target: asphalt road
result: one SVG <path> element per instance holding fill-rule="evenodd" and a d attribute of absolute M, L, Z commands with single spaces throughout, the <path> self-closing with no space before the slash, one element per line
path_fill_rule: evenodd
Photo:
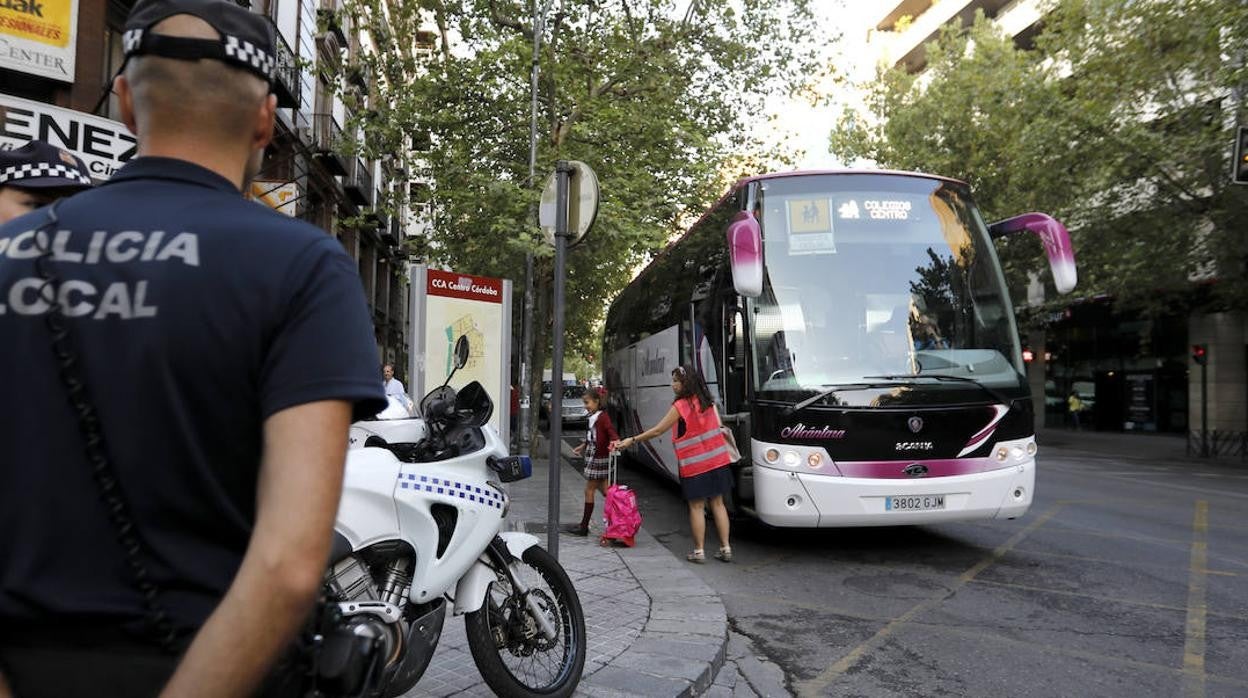
<path fill-rule="evenodd" d="M 789 530 L 736 521 L 732 537 L 736 561 L 728 565 L 710 559 L 695 571 L 723 596 L 734 632 L 748 637 L 755 651 L 781 668 L 786 691 L 796 695 L 877 696 L 1248 696 L 1248 463 L 1208 464 L 1175 459 L 1106 457 L 1073 448 L 1047 447 L 1041 444 L 1036 502 L 1021 520 L 870 529 Z M 676 486 L 644 470 L 626 468 L 621 479 L 637 490 L 646 528 L 682 559 L 691 546 L 685 509 Z M 715 541 L 708 526 L 708 552 Z"/>

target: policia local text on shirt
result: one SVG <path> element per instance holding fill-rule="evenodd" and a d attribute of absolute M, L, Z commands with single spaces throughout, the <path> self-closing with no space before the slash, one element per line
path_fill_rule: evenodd
<path fill-rule="evenodd" d="M 34 259 L 50 244 L 54 261 L 64 264 L 110 265 L 134 262 L 177 262 L 192 267 L 199 267 L 199 237 L 193 232 L 181 232 L 166 239 L 165 231 L 96 231 L 88 238 L 78 236 L 82 249 L 74 249 L 74 237 L 69 230 L 62 229 L 52 233 L 28 230 L 10 239 L 0 237 L 0 256 L 11 260 Z M 149 298 L 149 280 L 111 282 L 99 289 L 90 281 L 71 279 L 60 285 L 55 299 L 62 306 L 67 317 L 89 317 L 96 320 L 112 317 L 123 319 L 157 317 L 158 309 Z M 28 315 L 42 315 L 50 310 L 51 302 L 39 293 L 45 281 L 37 275 L 16 280 L 6 294 L 0 291 L 0 314 L 7 312 Z M 50 241 L 38 245 L 37 236 L 49 237 Z"/>
<path fill-rule="evenodd" d="M 125 22 L 125 70 L 114 84 L 124 121 L 138 139 L 138 155 L 106 183 L 0 226 L 0 386 L 0 625 L 0 696 L 240 696 L 271 691 L 292 673 L 273 668 L 308 615 L 322 578 L 341 487 L 349 421 L 384 408 L 373 330 L 355 265 L 333 238 L 301 221 L 284 216 L 240 196 L 273 132 L 274 28 L 269 20 L 223 0 L 139 0 Z M 94 475 L 104 452 L 138 545 L 127 546 Z M 93 409 L 88 420 L 62 373 L 80 376 Z M 68 329 L 72 349 L 55 356 L 54 344 L 58 322 Z"/>

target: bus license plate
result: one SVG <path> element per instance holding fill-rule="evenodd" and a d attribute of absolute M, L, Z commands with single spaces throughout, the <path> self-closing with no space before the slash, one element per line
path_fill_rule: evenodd
<path fill-rule="evenodd" d="M 924 495 L 922 496 L 886 496 L 885 501 L 885 511 L 922 511 L 943 510 L 945 506 L 945 495 Z"/>

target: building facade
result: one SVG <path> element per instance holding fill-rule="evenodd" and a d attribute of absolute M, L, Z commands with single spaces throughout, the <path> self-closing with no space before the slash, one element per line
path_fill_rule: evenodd
<path fill-rule="evenodd" d="M 868 31 L 868 45 L 875 64 L 884 64 L 890 67 L 899 66 L 912 73 L 920 72 L 926 66 L 926 44 L 937 38 L 943 28 L 951 25 L 968 26 L 980 10 L 999 27 L 1004 34 L 1011 37 L 1021 46 L 1028 46 L 1039 28 L 1043 13 L 1040 0 L 892 0 L 879 3 L 879 12 Z"/>
<path fill-rule="evenodd" d="M 363 71 L 346 70 L 371 43 L 363 32 L 354 31 L 340 0 L 239 0 L 239 4 L 272 18 L 277 28 L 278 74 L 275 87 L 278 103 L 276 133 L 248 195 L 285 214 L 302 218 L 335 237 L 356 261 L 374 321 L 379 361 L 406 366 L 409 328 L 408 285 L 408 238 L 423 233 L 424 217 L 406 203 L 413 177 L 390 162 L 379 162 L 357 154 L 362 134 L 344 132 L 353 121 L 343 96 L 352 93 L 356 104 L 369 105 L 370 83 Z M 31 19 L 5 5 L 0 12 L 0 59 L 0 148 L 11 148 L 36 137 L 81 155 L 99 181 L 105 180 L 135 154 L 134 138 L 117 119 L 119 106 L 108 89 L 122 62 L 122 27 L 134 0 L 48 0 L 38 5 L 43 16 Z"/>

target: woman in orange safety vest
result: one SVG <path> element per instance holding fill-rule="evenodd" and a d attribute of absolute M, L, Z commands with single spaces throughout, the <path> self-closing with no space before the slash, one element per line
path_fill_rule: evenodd
<path fill-rule="evenodd" d="M 729 520 L 722 496 L 731 491 L 733 480 L 729 466 L 732 460 L 727 442 L 720 430 L 721 422 L 713 400 L 700 372 L 692 366 L 684 365 L 672 370 L 671 386 L 676 396 L 673 405 L 659 423 L 645 432 L 613 443 L 611 448 L 624 447 L 655 438 L 670 428 L 678 463 L 682 492 L 688 503 L 694 548 L 686 557 L 691 562 L 704 563 L 705 505 L 709 500 L 721 548 L 713 556 L 727 563 L 733 559 L 729 538 Z"/>

